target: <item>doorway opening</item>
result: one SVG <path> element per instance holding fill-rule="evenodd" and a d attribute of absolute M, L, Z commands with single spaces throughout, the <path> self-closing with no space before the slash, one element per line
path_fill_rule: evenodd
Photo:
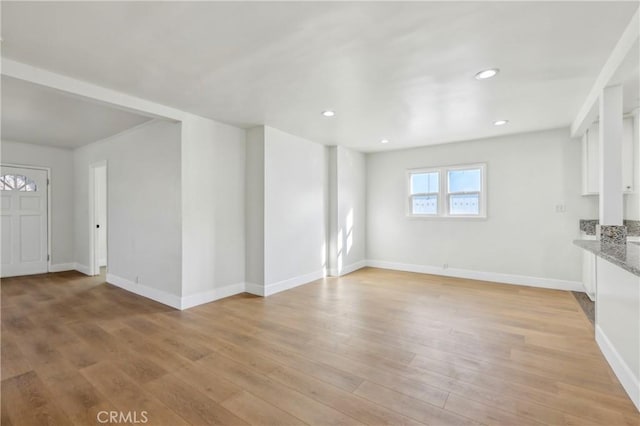
<path fill-rule="evenodd" d="M 107 187 L 108 183 L 107 172 L 107 165 L 106 161 L 90 164 L 89 194 L 90 240 L 90 275 L 98 275 L 107 268 L 108 258 L 108 204 Z"/>

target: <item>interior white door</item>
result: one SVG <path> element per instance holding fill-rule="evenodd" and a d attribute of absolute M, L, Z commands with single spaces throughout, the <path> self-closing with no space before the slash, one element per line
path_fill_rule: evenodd
<path fill-rule="evenodd" d="M 95 188 L 94 192 L 95 198 L 94 203 L 94 207 L 96 230 L 95 240 L 97 244 L 96 252 L 97 254 L 97 264 L 99 268 L 107 265 L 107 170 L 106 166 L 95 167 L 95 175 L 94 180 Z"/>
<path fill-rule="evenodd" d="M 1 245 L 0 254 L 0 276 L 4 277 L 44 273 L 48 271 L 47 245 L 47 171 L 36 169 L 0 166 L 0 209 L 1 213 L 0 232 Z"/>

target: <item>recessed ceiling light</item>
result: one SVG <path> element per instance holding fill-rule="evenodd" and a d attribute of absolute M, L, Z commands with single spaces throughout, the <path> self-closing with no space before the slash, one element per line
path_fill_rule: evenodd
<path fill-rule="evenodd" d="M 389 140 L 385 139 L 382 139 L 380 142 L 380 143 L 385 144 L 389 143 Z"/>
<path fill-rule="evenodd" d="M 333 117 L 335 114 L 335 112 L 331 110 L 326 110 L 322 112 L 322 115 L 326 117 Z"/>
<path fill-rule="evenodd" d="M 493 69 L 488 69 L 478 72 L 475 76 L 476 79 L 479 80 L 489 79 L 496 76 L 499 72 L 499 68 L 491 68 Z"/>
<path fill-rule="evenodd" d="M 495 120 L 493 124 L 496 126 L 502 126 L 507 124 L 510 122 L 507 120 L 497 120 L 496 122 Z"/>

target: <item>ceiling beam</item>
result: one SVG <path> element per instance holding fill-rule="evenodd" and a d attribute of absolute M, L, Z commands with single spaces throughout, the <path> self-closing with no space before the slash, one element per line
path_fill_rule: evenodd
<path fill-rule="evenodd" d="M 156 118 L 163 118 L 178 121 L 182 121 L 186 113 L 180 110 L 120 92 L 90 83 L 72 78 L 2 57 L 0 72 L 2 75 L 26 81 L 90 100 L 124 110 Z"/>
<path fill-rule="evenodd" d="M 612 84 L 612 80 L 624 62 L 627 56 L 640 37 L 640 10 L 637 10 L 607 60 L 579 111 L 571 126 L 571 137 L 577 137 L 582 136 L 590 125 L 597 119 L 599 106 L 598 100 L 604 88 Z"/>

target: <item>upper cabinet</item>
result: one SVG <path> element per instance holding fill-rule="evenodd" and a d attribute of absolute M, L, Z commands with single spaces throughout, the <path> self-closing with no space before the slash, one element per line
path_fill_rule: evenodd
<path fill-rule="evenodd" d="M 583 137 L 582 142 L 582 195 L 595 195 L 599 194 L 600 168 L 600 154 L 599 127 L 597 123 L 589 128 Z M 633 163 L 634 153 L 634 145 L 638 145 L 634 138 L 634 124 L 632 118 L 625 118 L 623 121 L 622 174 L 623 192 L 629 193 L 634 191 L 633 183 L 634 171 Z"/>

